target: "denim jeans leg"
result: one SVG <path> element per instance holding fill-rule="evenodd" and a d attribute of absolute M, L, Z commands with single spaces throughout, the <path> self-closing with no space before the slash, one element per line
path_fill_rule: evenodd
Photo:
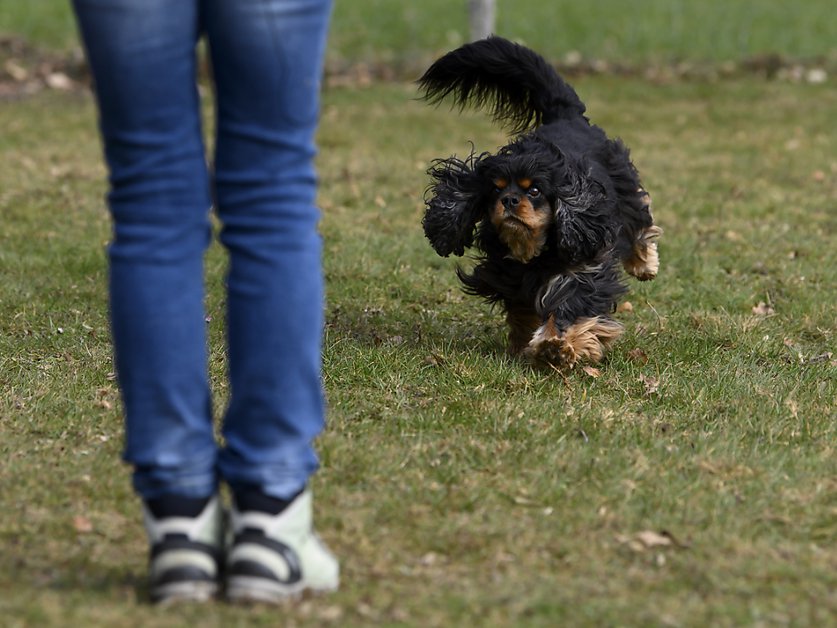
<path fill-rule="evenodd" d="M 323 319 L 323 286 L 314 161 L 320 82 L 331 0 L 206 0 L 204 16 L 216 84 L 218 115 L 215 166 L 216 205 L 222 225 L 221 240 L 230 253 L 228 284 L 228 332 L 231 397 L 223 428 L 226 445 L 219 457 L 219 473 L 234 489 L 239 485 L 257 486 L 267 493 L 284 499 L 296 493 L 319 465 L 312 444 L 324 425 L 324 404 L 320 374 Z"/>
<path fill-rule="evenodd" d="M 199 9 L 197 0 L 74 0 L 74 7 L 95 82 L 104 148 L 110 175 L 109 205 L 115 226 L 109 251 L 111 315 L 117 374 L 124 401 L 126 425 L 125 459 L 134 465 L 134 487 L 147 500 L 166 493 L 202 498 L 215 490 L 217 448 L 213 436 L 208 382 L 203 297 L 203 254 L 210 238 L 210 191 L 201 132 L 199 100 L 195 83 L 195 46 L 199 33 Z"/>

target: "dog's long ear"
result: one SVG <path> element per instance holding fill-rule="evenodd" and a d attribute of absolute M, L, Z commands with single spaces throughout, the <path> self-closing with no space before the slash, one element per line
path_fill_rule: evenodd
<path fill-rule="evenodd" d="M 614 244 L 618 231 L 618 225 L 614 218 L 614 199 L 609 198 L 605 186 L 596 179 L 591 167 L 583 162 L 568 162 L 562 174 L 563 181 L 558 185 L 555 213 L 558 246 L 576 260 L 590 260 L 596 258 L 604 250 L 608 249 Z"/>
<path fill-rule="evenodd" d="M 447 257 L 452 253 L 458 256 L 463 256 L 465 248 L 472 246 L 474 228 L 483 216 L 481 181 L 476 171 L 476 165 L 482 156 L 475 157 L 473 153 L 465 160 L 454 158 L 436 160 L 428 171 L 433 181 L 425 196 L 426 209 L 422 224 L 426 236 L 435 250 L 440 256 Z"/>

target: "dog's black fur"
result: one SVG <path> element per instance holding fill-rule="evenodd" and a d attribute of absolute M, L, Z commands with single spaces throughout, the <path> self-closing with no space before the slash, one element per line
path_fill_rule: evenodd
<path fill-rule="evenodd" d="M 494 154 L 473 152 L 463 160 L 455 157 L 435 161 L 428 173 L 432 177 L 422 227 L 439 256 L 461 255 L 472 246 L 480 251 L 473 273 L 457 270 L 467 292 L 504 306 L 510 326 L 510 351 L 527 355 L 536 362 L 571 367 L 580 359 L 599 360 L 608 344 L 620 334 L 621 326 L 610 317 L 618 300 L 627 290 L 619 265 L 642 280 L 655 278 L 658 267 L 656 240 L 661 232 L 652 222 L 649 197 L 622 141 L 609 139 L 603 130 L 588 121 L 583 102 L 539 54 L 502 38 L 492 37 L 462 46 L 437 60 L 418 81 L 427 99 L 436 104 L 449 96 L 461 108 L 468 104 L 489 108 L 495 120 L 508 126 L 516 137 Z"/>

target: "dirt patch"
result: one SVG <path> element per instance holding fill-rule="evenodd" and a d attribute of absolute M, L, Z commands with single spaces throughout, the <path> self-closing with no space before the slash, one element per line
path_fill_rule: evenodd
<path fill-rule="evenodd" d="M 0 99 L 7 99 L 24 97 L 46 89 L 69 91 L 86 86 L 88 82 L 88 74 L 83 56 L 80 49 L 69 52 L 58 52 L 47 50 L 34 46 L 21 37 L 0 35 Z"/>

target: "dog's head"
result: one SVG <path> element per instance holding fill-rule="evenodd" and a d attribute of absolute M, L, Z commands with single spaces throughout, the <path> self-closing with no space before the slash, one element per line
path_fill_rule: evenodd
<path fill-rule="evenodd" d="M 473 232 L 477 223 L 490 224 L 508 251 L 507 256 L 525 264 L 542 253 L 551 233 L 555 234 L 554 242 L 572 257 L 594 254 L 591 249 L 609 239 L 596 232 L 608 228 L 609 207 L 604 189 L 595 179 L 585 162 L 568 158 L 553 145 L 532 136 L 524 136 L 503 147 L 495 154 L 471 155 L 466 161 L 455 158 L 437 161 L 429 172 L 436 182 L 428 189 L 433 194 L 428 201 L 423 224 L 427 236 L 438 253 L 444 256 L 454 253 L 461 256 L 474 242 Z"/>
<path fill-rule="evenodd" d="M 538 152 L 518 152 L 506 146 L 495 155 L 485 158 L 480 165 L 480 175 L 489 191 L 486 195 L 486 209 L 487 217 L 501 240 L 508 248 L 510 257 L 524 263 L 539 255 L 546 243 L 549 231 L 554 222 L 557 198 L 554 184 L 556 163 L 548 156 Z"/>

